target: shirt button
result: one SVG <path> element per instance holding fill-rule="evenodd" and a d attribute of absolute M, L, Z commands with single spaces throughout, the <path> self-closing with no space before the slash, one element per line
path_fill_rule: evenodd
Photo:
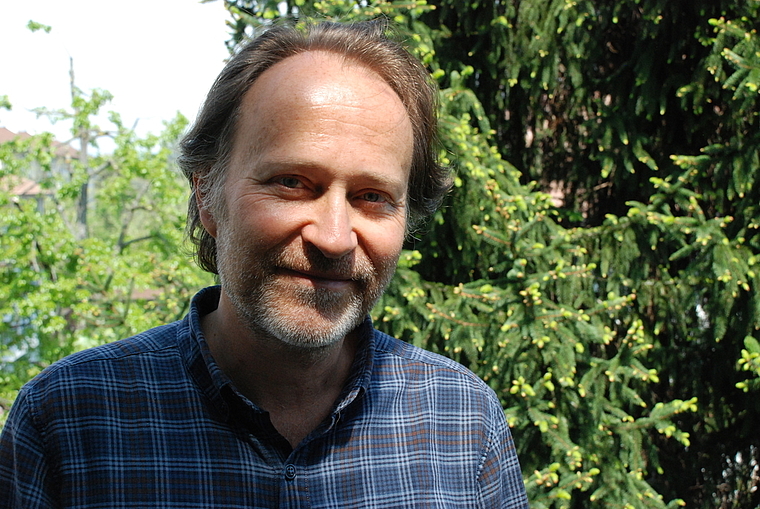
<path fill-rule="evenodd" d="M 296 477 L 296 469 L 295 465 L 291 464 L 289 464 L 285 466 L 284 472 L 285 478 L 289 481 L 293 481 Z"/>

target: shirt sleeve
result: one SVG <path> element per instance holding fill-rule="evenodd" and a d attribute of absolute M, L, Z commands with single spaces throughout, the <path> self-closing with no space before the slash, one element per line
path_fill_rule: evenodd
<path fill-rule="evenodd" d="M 524 483 L 513 439 L 501 406 L 497 403 L 491 406 L 493 411 L 491 422 L 493 423 L 492 432 L 484 454 L 479 478 L 481 489 L 481 507 L 491 509 L 528 509 L 529 507 Z"/>
<path fill-rule="evenodd" d="M 52 470 L 49 462 L 50 458 L 46 454 L 43 435 L 35 425 L 29 393 L 22 390 L 11 409 L 0 437 L 0 509 L 38 509 L 55 507 Z"/>

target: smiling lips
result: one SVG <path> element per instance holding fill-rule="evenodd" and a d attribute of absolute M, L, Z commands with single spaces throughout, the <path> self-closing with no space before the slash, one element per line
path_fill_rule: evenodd
<path fill-rule="evenodd" d="M 280 268 L 279 271 L 282 274 L 293 278 L 311 281 L 314 285 L 330 287 L 343 287 L 357 282 L 357 278 L 337 273 L 319 272 L 315 271 L 286 268 Z"/>

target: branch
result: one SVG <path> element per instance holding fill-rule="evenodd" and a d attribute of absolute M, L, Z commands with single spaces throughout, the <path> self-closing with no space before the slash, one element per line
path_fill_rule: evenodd
<path fill-rule="evenodd" d="M 121 242 L 119 245 L 120 249 L 120 253 L 122 251 L 132 244 L 154 238 L 155 236 L 154 234 L 150 234 L 145 236 L 133 239 L 130 240 L 125 242 Z"/>
<path fill-rule="evenodd" d="M 440 316 L 448 320 L 463 326 L 483 327 L 487 327 L 489 324 L 481 323 L 476 323 L 459 320 L 437 309 L 436 307 L 427 302 L 426 307 L 435 314 Z"/>

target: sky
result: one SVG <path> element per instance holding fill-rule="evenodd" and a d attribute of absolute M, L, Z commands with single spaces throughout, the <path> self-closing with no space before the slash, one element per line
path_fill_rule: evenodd
<path fill-rule="evenodd" d="M 63 122 L 53 125 L 28 110 L 39 107 L 54 109 L 67 108 L 70 103 L 69 59 L 73 58 L 76 85 L 86 92 L 96 88 L 109 91 L 115 98 L 103 109 L 118 112 L 128 127 L 136 124 L 139 133 L 161 132 L 163 121 L 171 120 L 178 111 L 193 120 L 207 92 L 229 55 L 224 42 L 228 39 L 227 14 L 221 0 L 201 5 L 200 0 L 135 0 L 123 1 L 101 0 L 0 0 L 0 96 L 7 95 L 13 107 L 10 112 L 0 108 L 0 126 L 15 132 L 37 133 L 51 130 L 61 142 L 68 140 L 68 126 Z M 32 32 L 26 28 L 30 20 L 53 27 L 50 33 Z M 103 121 L 101 127 L 108 128 L 107 122 Z"/>

